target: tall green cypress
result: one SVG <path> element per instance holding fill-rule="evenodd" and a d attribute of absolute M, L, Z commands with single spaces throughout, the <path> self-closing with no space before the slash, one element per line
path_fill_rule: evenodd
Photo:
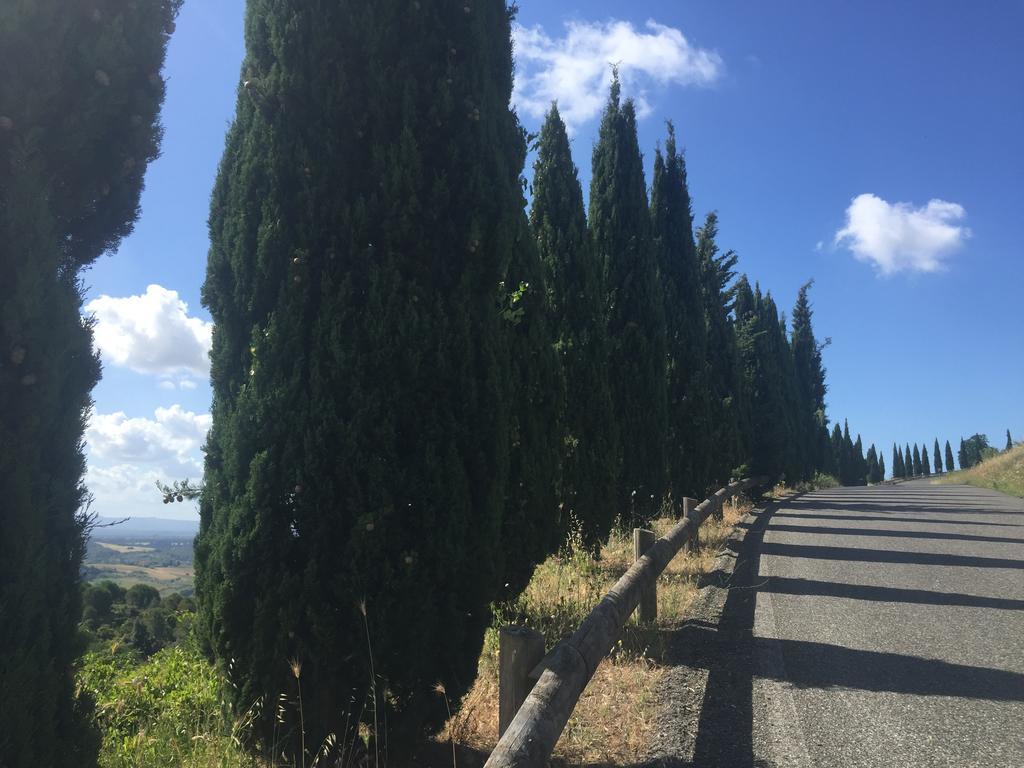
<path fill-rule="evenodd" d="M 914 444 L 913 449 L 913 474 L 915 477 L 923 474 L 923 472 L 920 453 L 917 444 Z"/>
<path fill-rule="evenodd" d="M 642 160 L 637 140 L 636 117 L 633 101 L 620 102 L 620 84 L 616 72 L 593 151 L 589 222 L 595 253 L 604 266 L 608 311 L 609 373 L 613 404 L 621 443 L 620 504 L 640 520 L 648 519 L 658 510 L 665 490 L 665 444 L 667 415 L 665 318 L 663 298 L 653 251 L 650 246 L 650 224 Z"/>
<path fill-rule="evenodd" d="M 701 286 L 707 342 L 704 381 L 708 400 L 707 421 L 699 425 L 708 439 L 707 447 L 697 473 L 705 490 L 710 490 L 728 480 L 732 470 L 743 460 L 745 449 L 740 421 L 742 409 L 740 372 L 737 360 L 735 330 L 730 319 L 734 296 L 733 278 L 737 257 L 734 251 L 720 252 L 717 242 L 718 226 L 717 213 L 710 212 L 697 232 L 697 256 L 700 269 Z"/>
<path fill-rule="evenodd" d="M 593 546 L 605 539 L 619 510 L 616 503 L 618 466 L 615 428 L 608 377 L 607 342 L 601 268 L 590 247 L 581 188 L 572 159 L 567 132 L 556 106 L 551 107 L 540 133 L 532 187 L 533 201 L 530 216 L 532 230 L 546 273 L 555 337 L 565 379 L 565 430 L 563 462 L 563 493 L 566 509 L 580 521 L 587 543 Z"/>
<path fill-rule="evenodd" d="M 818 449 L 818 428 L 826 423 L 825 400 L 827 388 L 821 352 L 822 347 L 815 338 L 812 325 L 812 310 L 808 297 L 809 290 L 813 284 L 813 279 L 801 286 L 793 312 L 792 321 L 792 346 L 799 411 L 797 416 L 798 428 L 797 443 L 804 479 L 809 478 L 815 470 L 822 469 L 824 459 Z"/>
<path fill-rule="evenodd" d="M 934 441 L 932 454 L 934 465 L 935 474 L 942 474 L 943 472 L 942 457 L 939 444 L 937 438 Z"/>
<path fill-rule="evenodd" d="M 961 438 L 958 453 L 958 462 L 961 470 L 970 468 L 971 464 L 965 446 L 965 442 L 963 438 Z"/>
<path fill-rule="evenodd" d="M 904 455 L 905 461 L 905 477 L 910 478 L 914 477 L 915 474 L 912 454 L 909 443 L 905 445 L 905 451 Z"/>
<path fill-rule="evenodd" d="M 853 485 L 864 485 L 867 483 L 868 467 L 864 452 L 861 436 L 860 437 L 859 433 L 854 444 L 853 455 Z"/>
<path fill-rule="evenodd" d="M 872 484 L 877 484 L 880 480 L 880 471 L 876 447 L 872 444 L 868 449 L 867 458 L 867 481 Z"/>
<path fill-rule="evenodd" d="M 879 469 L 880 481 L 884 481 L 886 477 L 886 467 L 884 458 L 879 451 L 878 459 Z"/>
<path fill-rule="evenodd" d="M 944 454 L 945 460 L 945 472 L 951 472 L 955 470 L 953 455 L 949 441 L 947 440 L 945 444 Z"/>
<path fill-rule="evenodd" d="M 677 149 L 674 127 L 670 121 L 664 152 L 656 151 L 651 206 L 653 245 L 664 294 L 667 353 L 667 415 L 666 456 L 668 486 L 673 498 L 700 495 L 703 490 L 698 473 L 699 457 L 708 449 L 705 432 L 699 426 L 707 421 L 709 405 L 703 379 L 707 340 L 701 296 L 700 274 L 693 231 L 693 217 L 684 157 Z"/>
<path fill-rule="evenodd" d="M 800 472 L 799 468 L 794 470 L 791 450 L 795 442 L 795 404 L 790 396 L 794 389 L 790 354 L 779 319 L 777 309 L 770 295 L 762 295 L 759 287 L 751 288 L 746 276 L 741 276 L 735 288 L 736 346 L 744 384 L 743 400 L 748 409 L 746 418 L 748 460 L 751 473 L 766 476 L 776 481 L 789 471 Z"/>
<path fill-rule="evenodd" d="M 139 4 L 123 0 L 81 4 L 42 0 L 0 6 L 0 243 L 0 499 L 0 766 L 95 766 L 98 742 L 87 714 L 88 703 L 75 694 L 74 665 L 82 649 L 77 627 L 81 613 L 80 571 L 90 519 L 82 442 L 93 387 L 100 377 L 99 361 L 92 350 L 92 323 L 81 318 L 83 299 L 79 273 L 129 234 L 139 214 L 139 200 L 147 164 L 157 156 L 161 135 L 158 114 L 165 92 L 161 71 L 179 0 Z"/>
<path fill-rule="evenodd" d="M 850 433 L 848 425 L 848 420 L 844 419 L 844 424 L 842 436 L 840 467 L 841 481 L 844 486 L 854 485 L 857 472 L 857 465 L 854 455 L 854 445 Z"/>
<path fill-rule="evenodd" d="M 215 322 L 212 357 L 213 412 L 196 555 L 197 622 L 205 641 L 232 676 L 235 705 L 296 693 L 286 658 L 300 661 L 307 745 L 332 732 L 345 744 L 362 717 L 387 725 L 393 744 L 444 715 L 444 701 L 430 690 L 439 681 L 455 699 L 472 683 L 491 604 L 510 573 L 518 578 L 537 553 L 508 545 L 509 520 L 546 526 L 558 519 L 546 476 L 531 488 L 508 482 L 530 480 L 529 452 L 537 449 L 558 465 L 543 428 L 528 422 L 522 405 L 539 395 L 537 419 L 550 418 L 560 396 L 542 318 L 547 294 L 526 218 L 520 175 L 525 157 L 525 137 L 509 105 L 513 77 L 509 9 L 497 0 L 465 5 L 383 0 L 312 5 L 294 0 L 249 0 L 242 83 L 210 209 L 211 248 L 203 297 Z M 273 731 L 275 707 L 266 706 L 255 730 L 265 738 Z"/>
<path fill-rule="evenodd" d="M 838 423 L 835 423 L 831 434 L 830 443 L 830 447 L 833 458 L 833 463 L 835 467 L 835 476 L 843 485 L 844 470 L 843 447 L 843 435 L 842 430 Z"/>
<path fill-rule="evenodd" d="M 1011 430 L 1007 429 L 1006 436 L 1007 440 L 1006 441 L 1005 449 L 1003 450 L 1010 451 L 1013 447 L 1013 442 L 1010 431 Z"/>
<path fill-rule="evenodd" d="M 931 472 L 930 459 L 928 454 L 926 445 L 922 444 L 921 453 L 921 468 L 923 475 L 930 476 Z"/>
<path fill-rule="evenodd" d="M 902 452 L 894 443 L 892 451 L 892 464 L 893 480 L 902 477 Z"/>

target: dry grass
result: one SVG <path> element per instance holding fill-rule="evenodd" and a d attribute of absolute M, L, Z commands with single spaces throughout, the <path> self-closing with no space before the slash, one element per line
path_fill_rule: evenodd
<path fill-rule="evenodd" d="M 1024 498 L 1024 445 L 1018 445 L 991 458 L 972 468 L 948 474 L 935 481 L 941 483 L 963 483 L 979 487 L 987 488 Z"/>
<path fill-rule="evenodd" d="M 680 553 L 668 566 L 658 582 L 658 620 L 651 626 L 641 626 L 631 618 L 613 652 L 598 668 L 569 721 L 553 755 L 556 765 L 629 764 L 642 759 L 657 708 L 655 693 L 665 670 L 663 665 L 672 631 L 682 622 L 698 591 L 697 578 L 712 570 L 717 557 L 734 526 L 751 508 L 750 503 L 727 504 L 723 521 L 709 519 L 701 528 L 701 550 L 697 553 Z M 561 554 L 539 565 L 525 593 L 513 604 L 500 609 L 485 641 L 476 682 L 438 739 L 451 740 L 478 753 L 490 753 L 497 741 L 498 713 L 498 626 L 513 622 L 524 623 L 544 632 L 549 648 L 572 632 L 632 562 L 632 536 L 615 532 L 596 559 L 583 552 L 572 536 Z M 652 528 L 658 536 L 664 535 L 677 521 L 665 517 L 654 521 Z"/>

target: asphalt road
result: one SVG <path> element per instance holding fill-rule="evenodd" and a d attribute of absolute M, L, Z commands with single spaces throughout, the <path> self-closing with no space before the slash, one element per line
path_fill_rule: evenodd
<path fill-rule="evenodd" d="M 946 766 L 1024 767 L 1024 501 L 989 491 L 917 481 L 893 486 L 837 489 L 804 495 L 759 515 L 738 548 L 736 568 L 716 636 L 717 662 L 710 665 L 694 761 L 699 766 L 739 766 L 904 768 Z"/>

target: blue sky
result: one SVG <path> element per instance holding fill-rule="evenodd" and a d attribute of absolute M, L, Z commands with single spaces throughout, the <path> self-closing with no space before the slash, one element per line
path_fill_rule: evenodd
<path fill-rule="evenodd" d="M 1024 438 L 1024 252 L 1020 230 L 1024 208 L 1024 47 L 1019 44 L 1024 2 L 992 0 L 980 11 L 961 2 L 615 2 L 562 3 L 520 0 L 516 105 L 527 129 L 537 130 L 540 112 L 553 96 L 570 118 L 575 156 L 585 188 L 610 61 L 620 63 L 626 93 L 641 106 L 640 139 L 649 171 L 667 119 L 673 119 L 686 154 L 695 213 L 720 212 L 720 245 L 739 251 L 740 268 L 789 308 L 801 283 L 813 276 L 816 333 L 833 340 L 824 357 L 829 373 L 828 413 L 889 452 L 892 442 L 953 442 L 981 430 L 1002 447 L 1006 428 Z M 168 54 L 163 156 L 148 169 L 140 221 L 116 254 L 104 258 L 85 275 L 105 368 L 88 434 L 89 480 L 100 515 L 195 516 L 187 505 L 162 506 L 152 481 L 200 476 L 202 439 L 209 424 L 208 315 L 198 299 L 206 262 L 208 197 L 232 114 L 243 48 L 241 0 L 186 0 Z"/>

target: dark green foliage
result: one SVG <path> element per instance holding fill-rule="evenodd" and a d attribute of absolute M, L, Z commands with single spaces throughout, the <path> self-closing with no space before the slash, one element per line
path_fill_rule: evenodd
<path fill-rule="evenodd" d="M 813 284 L 813 280 L 801 285 L 792 317 L 792 349 L 798 410 L 796 416 L 797 426 L 796 447 L 801 468 L 801 479 L 807 479 L 817 470 L 826 471 L 825 458 L 820 449 L 818 428 L 825 425 L 825 398 L 827 387 L 821 353 L 824 345 L 818 343 L 814 335 L 812 323 L 812 311 L 808 297 L 809 290 Z"/>
<path fill-rule="evenodd" d="M 716 240 L 718 233 L 717 213 L 712 212 L 706 216 L 704 224 L 697 230 L 697 255 L 700 273 L 707 343 L 704 371 L 705 393 L 708 399 L 707 418 L 700 426 L 707 438 L 708 447 L 695 470 L 705 490 L 711 490 L 729 479 L 733 469 L 744 461 L 745 449 L 740 417 L 741 372 L 737 363 L 735 329 L 729 317 L 733 307 L 734 290 L 731 285 L 737 258 L 735 251 L 720 253 Z"/>
<path fill-rule="evenodd" d="M 664 292 L 666 334 L 668 426 L 666 438 L 666 452 L 669 490 L 673 498 L 702 495 L 704 479 L 701 469 L 701 458 L 710 448 L 705 434 L 698 426 L 707 423 L 709 406 L 704 377 L 707 340 L 701 290 L 700 272 L 693 232 L 693 217 L 684 157 L 677 148 L 674 127 L 669 122 L 664 154 L 658 149 L 655 159 L 651 206 L 653 244 L 660 279 Z"/>
<path fill-rule="evenodd" d="M 534 172 L 530 218 L 532 230 L 545 271 L 553 321 L 554 334 L 565 380 L 564 416 L 563 495 L 567 511 L 581 522 L 586 543 L 593 547 L 606 538 L 618 513 L 616 473 L 618 469 L 615 427 L 608 378 L 607 344 L 601 266 L 590 249 L 581 189 L 571 155 L 567 132 L 556 107 L 552 107 L 540 132 Z"/>
<path fill-rule="evenodd" d="M 931 472 L 931 467 L 926 445 L 922 444 L 921 451 L 921 468 L 923 476 L 930 476 Z"/>
<path fill-rule="evenodd" d="M 420 727 L 444 717 L 445 701 L 431 689 L 440 681 L 454 700 L 472 683 L 492 600 L 527 579 L 531 566 L 555 544 L 562 526 L 553 486 L 560 463 L 560 376 L 548 326 L 544 273 L 529 235 L 520 176 L 525 158 L 525 136 L 509 107 L 512 79 L 509 8 L 494 0 L 464 5 L 397 2 L 325 4 L 250 0 L 245 31 L 247 49 L 237 107 L 211 203 L 211 247 L 203 298 L 215 321 L 212 357 L 213 410 L 196 553 L 197 624 L 205 641 L 225 669 L 230 661 L 239 712 L 263 695 L 268 703 L 295 690 L 288 659 L 301 661 L 308 744 L 332 732 L 345 744 L 359 719 L 387 721 L 393 755 Z M 274 706 L 266 706 L 254 732 L 265 737 L 273 730 Z M 371 696 L 371 648 L 378 699 Z"/>
<path fill-rule="evenodd" d="M 921 458 L 917 443 L 913 445 L 913 476 L 921 476 L 923 473 Z"/>
<path fill-rule="evenodd" d="M 914 477 L 917 473 L 915 471 L 912 454 L 909 443 L 905 445 L 904 459 L 905 461 L 905 477 L 910 478 Z"/>
<path fill-rule="evenodd" d="M 35 0 L 0 5 L 0 244 L 0 498 L 0 737 L 0 764 L 8 766 L 87 766 L 95 764 L 97 744 L 84 715 L 85 702 L 76 700 L 72 666 L 82 649 L 77 627 L 82 609 L 79 578 L 88 514 L 81 443 L 92 390 L 101 372 L 92 348 L 91 324 L 81 318 L 80 270 L 119 243 L 135 223 L 145 167 L 157 154 L 160 137 L 157 115 L 165 93 L 160 71 L 178 0 L 138 3 L 123 0 L 100 0 L 87 4 Z"/>
<path fill-rule="evenodd" d="M 857 438 L 854 444 L 853 455 L 853 485 L 864 485 L 867 483 L 868 471 L 868 467 L 864 452 L 861 436 L 858 434 Z"/>
<path fill-rule="evenodd" d="M 884 480 L 886 476 L 886 467 L 884 459 L 884 456 L 881 455 L 881 452 L 879 452 L 878 459 L 879 468 L 880 482 Z"/>
<path fill-rule="evenodd" d="M 1011 430 L 1007 429 L 1006 436 L 1007 440 L 1006 441 L 1005 449 L 1003 450 L 1010 451 L 1013 447 L 1013 442 L 1010 431 Z"/>
<path fill-rule="evenodd" d="M 83 590 L 84 606 L 81 628 L 92 650 L 110 649 L 114 647 L 137 651 L 141 656 L 149 656 L 165 647 L 182 642 L 188 634 L 194 605 L 192 599 L 175 593 L 161 599 L 159 593 L 152 586 L 136 584 L 126 589 L 109 580 L 84 584 Z"/>
<path fill-rule="evenodd" d="M 986 435 L 976 433 L 966 440 L 961 439 L 961 446 L 959 456 L 960 469 L 968 469 L 995 455 L 998 451 L 991 446 Z"/>
<path fill-rule="evenodd" d="M 945 444 L 944 454 L 945 462 L 945 472 L 951 472 L 955 470 L 953 455 L 949 441 L 947 440 Z"/>
<path fill-rule="evenodd" d="M 893 464 L 893 478 L 896 479 L 905 477 L 905 471 L 902 450 L 894 444 L 892 460 Z"/>
<path fill-rule="evenodd" d="M 609 372 L 613 406 L 622 450 L 618 500 L 621 509 L 628 509 L 636 520 L 647 520 L 658 510 L 665 490 L 666 383 L 665 368 L 666 352 L 664 303 L 655 260 L 650 243 L 650 223 L 641 154 L 637 142 L 635 109 L 631 100 L 620 104 L 620 86 L 616 74 L 600 126 L 599 137 L 593 152 L 589 223 L 595 255 L 603 263 L 608 312 Z"/>
<path fill-rule="evenodd" d="M 801 437 L 797 427 L 798 414 L 795 405 L 793 371 L 789 347 L 780 324 L 777 308 L 770 295 L 762 295 L 759 287 L 751 288 L 746 276 L 741 276 L 735 287 L 736 346 L 743 384 L 743 403 L 746 408 L 747 453 L 751 474 L 768 476 L 773 483 L 786 475 L 788 470 L 800 474 L 797 440 Z"/>
<path fill-rule="evenodd" d="M 934 470 L 936 474 L 942 474 L 943 472 L 942 457 L 938 440 L 936 438 L 934 442 L 932 456 L 934 464 Z"/>
<path fill-rule="evenodd" d="M 880 465 L 878 455 L 875 447 L 872 443 L 868 450 L 866 461 L 867 465 L 867 481 L 872 484 L 878 484 L 884 477 L 884 471 Z"/>

